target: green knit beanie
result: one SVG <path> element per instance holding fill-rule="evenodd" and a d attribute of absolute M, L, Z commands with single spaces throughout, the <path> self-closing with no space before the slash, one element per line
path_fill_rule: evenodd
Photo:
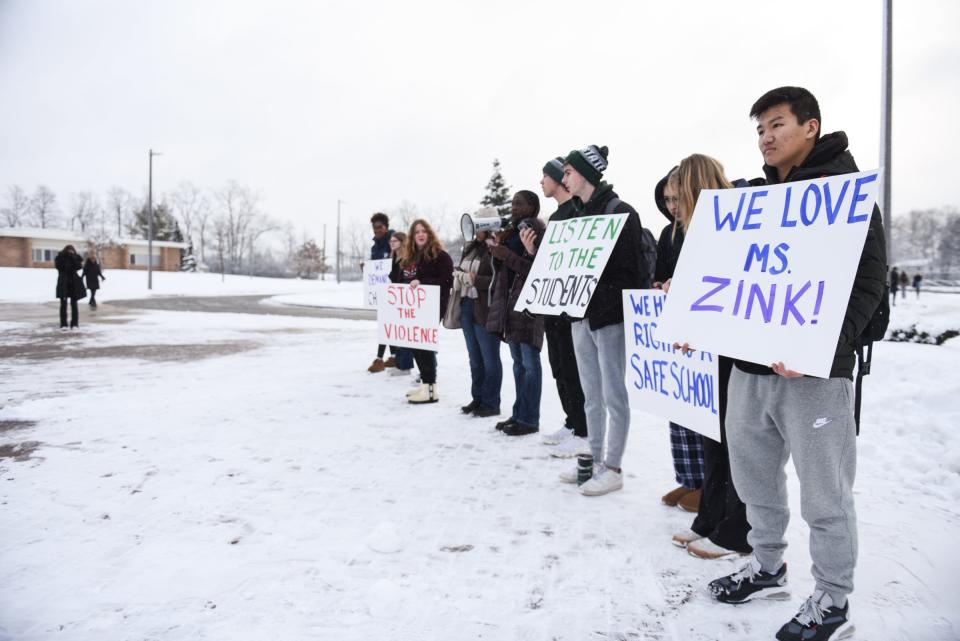
<path fill-rule="evenodd" d="M 591 145 L 580 150 L 574 150 L 569 153 L 564 162 L 568 163 L 590 183 L 595 186 L 598 186 L 602 178 L 602 174 L 608 166 L 607 158 L 609 149 L 605 146 L 599 147 Z"/>
<path fill-rule="evenodd" d="M 545 164 L 543 168 L 543 174 L 544 174 L 550 177 L 558 183 L 562 183 L 564 175 L 563 169 L 564 159 L 563 157 L 557 157 L 552 159 Z"/>

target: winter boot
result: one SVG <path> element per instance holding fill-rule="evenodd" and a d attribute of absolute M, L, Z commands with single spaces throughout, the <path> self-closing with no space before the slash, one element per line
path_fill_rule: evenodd
<path fill-rule="evenodd" d="M 681 498 L 693 491 L 683 486 L 679 486 L 666 494 L 661 499 L 662 504 L 668 506 L 675 507 Z"/>
<path fill-rule="evenodd" d="M 390 356 L 385 362 L 384 364 L 386 368 L 395 368 L 396 366 L 396 360 L 394 356 Z"/>
<path fill-rule="evenodd" d="M 695 514 L 699 512 L 699 507 L 702 494 L 702 489 L 696 489 L 682 496 L 677 502 L 677 506 L 683 510 Z"/>
<path fill-rule="evenodd" d="M 415 390 L 413 394 L 408 396 L 408 402 L 412 404 L 421 404 L 434 403 L 439 400 L 436 384 L 429 384 L 423 383 Z"/>
<path fill-rule="evenodd" d="M 371 373 L 376 373 L 384 371 L 386 368 L 385 364 L 381 358 L 376 358 L 368 368 L 367 371 Z"/>

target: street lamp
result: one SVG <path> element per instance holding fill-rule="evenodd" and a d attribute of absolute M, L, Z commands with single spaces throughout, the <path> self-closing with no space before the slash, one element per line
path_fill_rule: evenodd
<path fill-rule="evenodd" d="M 340 249 L 341 225 L 341 204 L 346 204 L 345 202 L 338 198 L 337 203 L 337 224 L 336 247 L 336 274 L 337 284 L 340 284 L 341 280 L 341 253 Z"/>
<path fill-rule="evenodd" d="M 893 67 L 893 45 L 892 41 L 893 19 L 892 15 L 893 9 L 891 0 L 884 0 L 883 9 L 883 27 L 882 68 L 883 72 L 881 110 L 881 165 L 884 171 L 881 208 L 887 246 L 886 247 L 888 261 L 892 259 L 893 240 L 892 201 L 891 190 L 892 180 L 892 107 L 893 85 L 892 79 Z"/>
<path fill-rule="evenodd" d="M 147 211 L 148 209 L 148 218 L 148 290 L 152 290 L 152 278 L 153 256 L 152 249 L 154 233 L 154 217 L 152 205 L 152 161 L 154 156 L 163 155 L 150 149 L 149 154 L 148 191 Z"/>

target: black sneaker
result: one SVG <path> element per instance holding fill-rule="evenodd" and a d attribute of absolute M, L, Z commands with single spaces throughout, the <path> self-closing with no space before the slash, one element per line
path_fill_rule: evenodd
<path fill-rule="evenodd" d="M 503 434 L 510 436 L 519 436 L 531 434 L 538 432 L 539 430 L 538 426 L 526 425 L 515 421 L 503 427 Z"/>
<path fill-rule="evenodd" d="M 461 412 L 464 414 L 470 414 L 474 412 L 479 406 L 480 408 L 480 404 L 477 400 L 473 400 L 468 404 L 461 407 Z"/>
<path fill-rule="evenodd" d="M 780 641 L 835 641 L 848 638 L 854 634 L 854 625 L 848 620 L 849 601 L 841 608 L 834 605 L 831 596 L 817 589 L 812 596 L 808 598 L 796 616 L 783 626 L 775 636 Z"/>
<path fill-rule="evenodd" d="M 475 417 L 479 417 L 484 418 L 489 417 L 496 416 L 500 414 L 500 409 L 498 408 L 487 407 L 482 405 L 479 405 L 473 410 L 472 415 Z"/>
<path fill-rule="evenodd" d="M 502 431 L 509 425 L 515 424 L 516 422 L 512 417 L 508 419 L 497 423 L 496 423 L 495 427 L 497 431 Z"/>
<path fill-rule="evenodd" d="M 778 572 L 773 574 L 762 571 L 759 561 L 754 557 L 737 572 L 710 582 L 707 589 L 717 600 L 725 603 L 736 604 L 747 602 L 756 598 L 781 599 L 789 598 L 789 593 L 785 587 L 787 582 L 787 566 L 784 562 Z"/>

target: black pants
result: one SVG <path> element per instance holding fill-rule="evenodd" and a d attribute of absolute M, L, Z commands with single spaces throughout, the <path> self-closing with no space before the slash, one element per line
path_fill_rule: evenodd
<path fill-rule="evenodd" d="M 95 297 L 97 289 L 90 289 L 90 296 L 89 305 L 94 306 L 96 306 L 96 302 Z"/>
<path fill-rule="evenodd" d="M 427 384 L 436 384 L 437 366 L 436 352 L 425 350 L 412 349 L 411 352 L 418 368 L 421 378 L 421 382 Z"/>
<path fill-rule="evenodd" d="M 550 367 L 557 386 L 558 393 L 566 418 L 565 426 L 573 430 L 576 437 L 588 437 L 584 409 L 584 396 L 580 381 L 569 322 L 561 319 L 547 318 L 545 322 L 545 334 Z"/>
<path fill-rule="evenodd" d="M 71 317 L 70 326 L 73 327 L 78 327 L 79 323 L 78 302 L 77 298 L 70 298 Z M 67 298 L 60 298 L 60 327 L 67 327 Z"/>
<path fill-rule="evenodd" d="M 746 515 L 746 508 L 736 491 L 731 477 L 729 456 L 725 431 L 725 419 L 727 399 L 727 388 L 732 367 L 732 360 L 721 357 L 719 364 L 720 376 L 719 399 L 721 442 L 718 443 L 708 438 L 703 438 L 704 461 L 705 466 L 702 492 L 698 514 L 691 527 L 694 532 L 707 537 L 714 543 L 727 549 L 748 553 L 753 550 L 747 542 L 747 534 L 750 528 Z"/>
<path fill-rule="evenodd" d="M 383 344 L 378 345 L 377 358 L 383 358 L 387 346 Z M 390 354 L 395 355 L 397 349 L 393 346 L 390 346 Z"/>

